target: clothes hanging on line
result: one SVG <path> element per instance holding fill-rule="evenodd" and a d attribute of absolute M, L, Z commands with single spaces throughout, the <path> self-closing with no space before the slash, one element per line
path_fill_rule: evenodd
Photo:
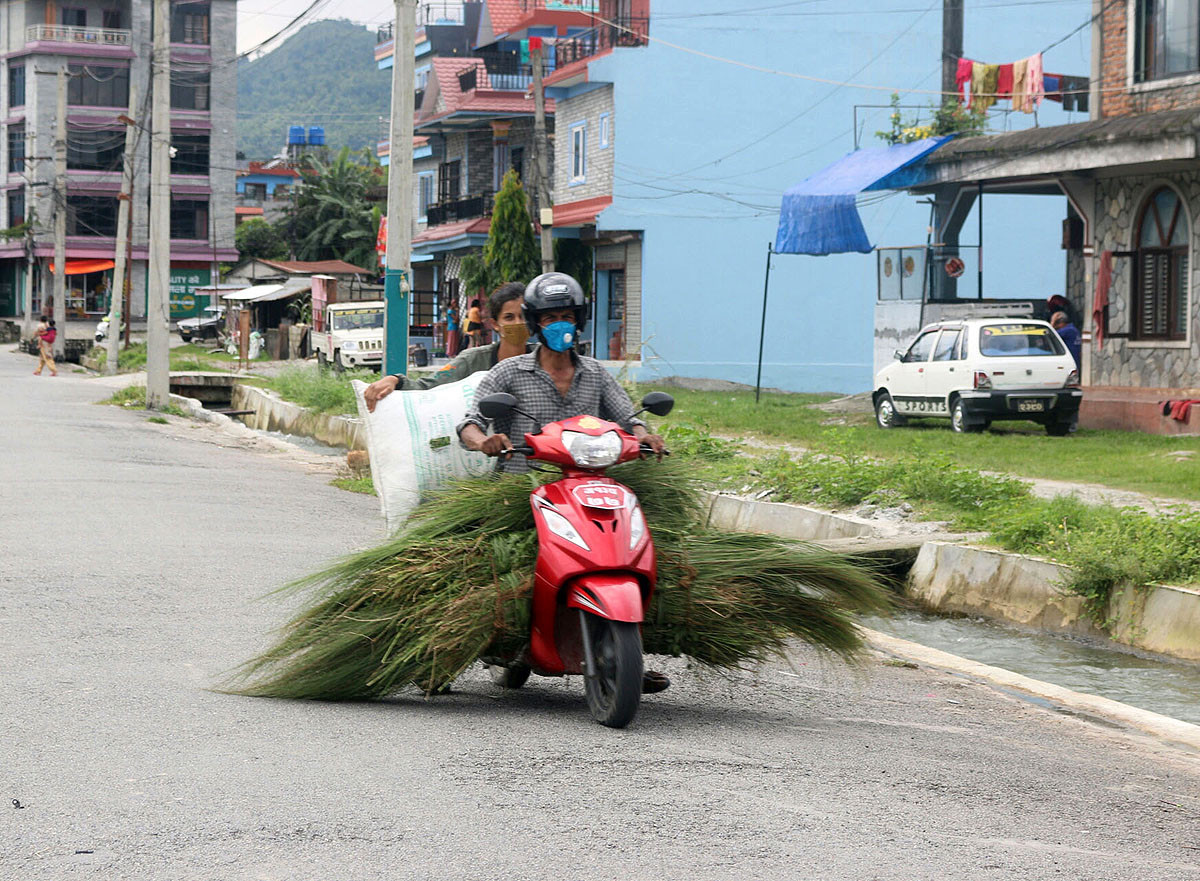
<path fill-rule="evenodd" d="M 1105 317 L 1109 301 L 1109 294 L 1112 282 L 1113 254 L 1112 250 L 1106 250 L 1101 253 L 1097 270 L 1092 310 L 1093 335 L 1098 349 L 1102 346 L 1105 329 Z"/>
<path fill-rule="evenodd" d="M 1014 63 L 999 65 L 996 89 L 996 93 L 998 98 L 1002 99 L 1011 97 L 1013 89 L 1014 73 Z"/>
<path fill-rule="evenodd" d="M 996 103 L 996 89 L 999 73 L 999 65 L 974 62 L 973 67 L 971 86 L 972 95 L 971 108 L 984 112 Z"/>
<path fill-rule="evenodd" d="M 1060 76 L 1059 81 L 1062 101 L 1064 109 L 1068 111 L 1089 112 L 1089 93 L 1090 81 L 1088 77 L 1074 76 Z"/>
<path fill-rule="evenodd" d="M 1019 110 L 1023 106 L 1027 91 L 1027 71 L 1028 59 L 1022 59 L 1013 63 L 1013 73 L 1012 106 L 1014 110 Z"/>
<path fill-rule="evenodd" d="M 1039 107 L 1044 96 L 1044 77 L 1042 52 L 1027 58 L 1026 77 L 1026 105 L 1029 109 L 1021 108 L 1027 112 L 1031 112 Z"/>
<path fill-rule="evenodd" d="M 955 83 L 958 103 L 962 104 L 964 100 L 964 87 L 966 87 L 965 95 L 969 105 L 970 93 L 970 87 L 974 62 L 970 59 L 964 58 L 960 58 L 957 63 Z"/>

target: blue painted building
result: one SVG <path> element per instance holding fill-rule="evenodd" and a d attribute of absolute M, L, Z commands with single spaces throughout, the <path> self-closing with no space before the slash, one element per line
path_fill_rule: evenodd
<path fill-rule="evenodd" d="M 873 133 L 888 126 L 890 92 L 903 92 L 903 104 L 931 105 L 940 86 L 941 3 L 916 13 L 908 0 L 777 4 L 747 12 L 730 0 L 598 0 L 595 32 L 559 42 L 558 70 L 546 80 L 555 103 L 555 234 L 576 236 L 594 248 L 597 296 L 593 329 L 597 353 L 639 359 L 641 376 L 688 375 L 754 383 L 767 244 L 774 240 L 782 192 L 854 149 L 856 132 L 863 145 L 880 145 Z M 762 383 L 795 391 L 859 391 L 870 387 L 877 263 L 873 255 L 774 258 Z M 1065 265 L 1056 232 L 1066 213 L 1066 198 L 1033 200 L 989 196 L 986 221 L 989 252 L 987 296 L 1044 298 L 1065 288 Z M 1080 0 L 1036 7 L 966 5 L 965 54 L 994 63 L 1011 61 L 1042 51 L 1090 18 L 1091 3 Z M 930 209 L 904 193 L 877 193 L 859 202 L 871 242 L 883 246 L 925 244 Z M 1045 68 L 1073 74 L 1090 70 L 1087 28 L 1046 52 Z M 1084 118 L 1047 104 L 1041 124 L 1059 124 Z M 997 128 L 1029 126 L 1033 117 L 992 115 Z"/>

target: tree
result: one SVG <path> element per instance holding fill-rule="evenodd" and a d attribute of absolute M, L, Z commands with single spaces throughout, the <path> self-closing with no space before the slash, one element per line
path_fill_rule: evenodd
<path fill-rule="evenodd" d="M 289 253 L 287 244 L 280 232 L 263 218 L 255 217 L 246 220 L 237 226 L 235 233 L 235 245 L 242 259 L 256 259 L 279 260 L 286 259 Z"/>
<path fill-rule="evenodd" d="M 503 282 L 514 281 L 526 283 L 540 272 L 540 255 L 531 220 L 526 207 L 526 196 L 520 178 L 511 168 L 505 175 L 500 190 L 495 197 L 489 234 L 481 255 L 470 255 L 463 259 L 459 275 L 464 287 L 473 293 L 479 291 L 488 292 Z"/>
<path fill-rule="evenodd" d="M 381 213 L 379 205 L 368 198 L 384 180 L 382 168 L 368 151 L 361 152 L 361 161 L 356 161 L 348 148 L 343 148 L 329 164 L 308 156 L 300 169 L 302 184 L 288 218 L 288 234 L 297 259 L 309 261 L 339 259 L 372 270 L 378 265 L 374 245 Z"/>

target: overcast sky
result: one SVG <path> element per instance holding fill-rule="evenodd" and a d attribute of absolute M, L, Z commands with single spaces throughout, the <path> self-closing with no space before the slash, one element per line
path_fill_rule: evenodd
<path fill-rule="evenodd" d="M 240 0 L 237 5 L 238 11 L 238 52 L 243 51 L 270 37 L 288 24 L 294 17 L 311 4 L 312 0 Z M 313 16 L 306 18 L 305 22 L 325 18 L 343 18 L 367 25 L 372 29 L 394 17 L 394 3 L 389 0 L 329 0 L 319 6 Z M 268 49 L 277 47 L 278 43 L 273 43 Z"/>

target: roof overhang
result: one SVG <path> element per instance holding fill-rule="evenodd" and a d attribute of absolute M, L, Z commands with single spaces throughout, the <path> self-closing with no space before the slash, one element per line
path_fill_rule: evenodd
<path fill-rule="evenodd" d="M 954 140 L 926 158 L 916 179 L 896 188 L 922 194 L 953 185 L 982 184 L 989 190 L 1031 191 L 1055 179 L 1071 176 L 1110 176 L 1169 171 L 1175 168 L 1193 168 L 1200 153 L 1200 111 L 1194 109 L 1096 120 L 1075 124 Z"/>

